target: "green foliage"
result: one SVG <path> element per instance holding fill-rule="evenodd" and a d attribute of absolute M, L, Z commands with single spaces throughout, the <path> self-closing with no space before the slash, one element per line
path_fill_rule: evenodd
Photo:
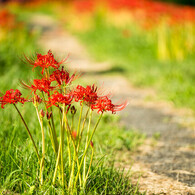
<path fill-rule="evenodd" d="M 37 157 L 33 149 L 32 144 L 23 126 L 20 122 L 19 116 L 17 115 L 16 111 L 13 112 L 12 105 L 8 105 L 1 113 L 0 124 L 1 122 L 0 140 L 1 144 L 0 149 L 0 169 L 1 173 L 0 178 L 0 192 L 6 192 L 25 193 L 25 192 L 38 194 L 42 193 L 59 194 L 62 192 L 62 188 L 50 185 L 53 176 L 53 172 L 55 164 L 55 158 L 53 155 L 52 150 L 48 136 L 48 132 L 46 130 L 46 154 L 47 152 L 44 177 L 45 181 L 42 187 L 39 186 L 38 169 Z M 118 125 L 118 117 L 116 116 L 105 115 L 93 141 L 95 149 L 95 164 L 92 166 L 91 175 L 86 186 L 86 192 L 94 194 L 94 193 L 101 194 L 106 192 L 110 194 L 117 190 L 119 194 L 134 194 L 136 189 L 131 185 L 129 176 L 120 171 L 115 169 L 113 165 L 110 166 L 111 157 L 113 153 L 111 151 L 116 152 L 116 150 L 125 148 L 130 149 L 135 149 L 143 140 L 143 136 L 138 133 L 121 129 Z M 29 106 L 26 109 L 19 107 L 20 110 L 24 110 L 23 113 L 28 124 L 35 137 L 36 143 L 42 135 L 36 117 L 28 114 L 33 112 L 34 108 Z M 68 175 L 68 161 L 65 165 L 65 171 Z M 107 158 L 103 156 L 110 151 L 110 154 Z M 39 151 L 41 151 L 41 144 L 38 143 L 39 147 Z M 99 161 L 100 158 L 104 159 Z"/>
<path fill-rule="evenodd" d="M 119 116 L 107 114 L 103 116 L 102 121 L 97 132 L 96 133 L 97 137 L 95 141 L 95 143 L 99 144 L 99 148 L 103 149 L 110 152 L 111 151 L 115 152 L 117 150 L 122 150 L 126 149 L 131 151 L 136 150 L 138 146 L 142 144 L 145 138 L 145 136 L 137 131 L 133 130 L 128 130 L 125 128 L 118 125 L 119 120 L 120 120 Z"/>
<path fill-rule="evenodd" d="M 162 61 L 158 60 L 157 55 L 157 45 L 156 38 L 157 34 L 153 31 L 148 32 L 140 29 L 137 25 L 127 25 L 124 27 L 116 27 L 108 23 L 102 18 L 101 22 L 99 22 L 100 18 L 96 19 L 96 16 L 94 19 L 94 27 L 88 31 L 82 32 L 74 32 L 86 45 L 93 56 L 100 61 L 110 61 L 115 69 L 119 68 L 123 71 L 122 73 L 133 83 L 138 86 L 150 86 L 155 88 L 160 96 L 172 102 L 177 106 L 190 108 L 195 110 L 195 90 L 194 86 L 195 82 L 195 68 L 194 64 L 195 58 L 194 52 L 186 53 L 184 58 L 182 60 L 169 58 Z M 174 48 L 170 51 L 176 52 Z M 168 40 L 171 36 L 169 32 Z M 181 38 L 179 34 L 177 38 Z"/>
<path fill-rule="evenodd" d="M 35 42 L 36 38 L 37 37 L 32 34 L 29 33 L 28 29 L 22 27 L 22 28 L 18 29 L 14 29 L 13 31 L 8 32 L 8 33 L 0 42 L 1 47 L 0 48 L 0 77 L 1 77 L 0 81 L 1 89 L 2 91 L 10 87 L 14 88 L 14 87 L 18 86 L 18 78 L 22 78 L 24 79 L 29 77 L 29 74 L 28 69 L 30 68 L 20 59 L 24 59 L 24 55 L 29 55 L 31 56 L 34 52 L 36 47 Z"/>

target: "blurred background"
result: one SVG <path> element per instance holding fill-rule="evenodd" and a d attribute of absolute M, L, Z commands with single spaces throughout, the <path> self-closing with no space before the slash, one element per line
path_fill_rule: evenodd
<path fill-rule="evenodd" d="M 155 164 L 152 171 L 156 173 L 162 173 L 184 183 L 194 186 L 194 166 L 193 162 L 194 152 L 194 132 L 181 127 L 184 122 L 172 116 L 160 112 L 169 105 L 186 109 L 194 114 L 195 108 L 195 0 L 81 0 L 0 0 L 0 94 L 11 88 L 21 90 L 25 97 L 29 91 L 21 89 L 20 81 L 31 82 L 39 71 L 24 63 L 25 56 L 33 57 L 38 52 L 44 54 L 50 49 L 54 52 L 55 57 L 66 56 L 70 52 L 70 67 L 75 62 L 81 70 L 95 82 L 101 81 L 109 84 L 108 89 L 112 85 L 124 93 L 117 93 L 119 99 L 130 99 L 128 108 L 124 109 L 124 118 L 128 128 L 119 125 L 118 118 L 112 118 L 105 115 L 97 139 L 94 143 L 100 154 L 104 153 L 104 148 L 108 149 L 110 156 L 117 147 L 119 159 L 132 165 L 132 153 L 126 155 L 124 150 L 132 151 L 144 142 L 145 137 L 142 133 L 134 131 L 127 131 L 127 128 L 141 130 L 153 138 L 151 146 L 157 146 L 158 140 L 161 148 L 157 147 L 147 156 L 141 152 L 147 152 L 148 148 L 145 144 L 138 153 L 138 162 Z M 35 162 L 36 158 L 26 134 L 23 130 L 23 126 L 18 118 L 17 113 L 13 111 L 11 105 L 1 112 L 0 122 L 1 126 L 0 135 L 0 189 L 8 189 L 7 193 L 27 193 L 30 185 L 36 189 L 37 171 Z M 24 110 L 20 105 L 21 111 L 37 141 L 41 136 L 38 124 L 33 114 L 33 107 L 27 104 Z M 149 109 L 146 105 L 136 104 L 135 99 L 145 99 L 140 103 L 152 101 L 158 109 Z M 124 181 L 115 175 L 113 182 L 101 181 L 106 185 L 115 183 L 123 188 Z M 154 181 L 159 182 L 163 189 L 167 180 L 156 179 L 149 182 L 155 188 Z M 185 122 L 194 128 L 194 115 L 192 120 Z M 169 102 L 159 106 L 161 100 Z M 151 178 L 151 174 L 146 178 L 144 173 L 144 180 Z M 140 173 L 135 183 L 137 187 L 137 182 L 140 178 Z M 115 178 L 119 178 L 123 182 L 119 183 Z M 176 194 L 183 193 L 178 190 Z M 172 180 L 169 188 L 172 188 Z M 144 170 L 140 169 L 142 174 Z M 178 109 L 174 112 L 177 114 Z"/>
<path fill-rule="evenodd" d="M 66 32 L 70 33 L 83 43 L 94 60 L 100 62 L 109 62 L 114 71 L 128 78 L 130 82 L 139 87 L 151 87 L 156 90 L 160 98 L 173 102 L 175 106 L 184 107 L 195 110 L 195 14 L 194 0 L 166 0 L 162 1 L 148 0 L 64 0 L 59 1 L 39 0 L 0 0 L 0 80 L 1 90 L 5 90 L 8 86 L 17 87 L 16 79 L 20 76 L 24 79 L 33 73 L 29 72 L 29 67 L 24 65 L 21 61 L 23 54 L 30 55 L 45 48 L 37 44 L 37 41 L 43 33 L 53 26 L 58 25 Z M 43 16 L 51 17 L 54 21 L 48 28 L 47 21 Z M 35 17 L 37 22 L 33 22 Z M 54 34 L 53 36 L 59 36 Z"/>

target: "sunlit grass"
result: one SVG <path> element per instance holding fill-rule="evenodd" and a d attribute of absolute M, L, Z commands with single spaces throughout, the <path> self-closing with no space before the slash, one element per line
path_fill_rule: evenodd
<path fill-rule="evenodd" d="M 46 154 L 47 152 L 46 160 L 45 173 L 44 175 L 45 181 L 42 187 L 40 187 L 37 169 L 38 167 L 37 158 L 32 146 L 31 142 L 17 114 L 11 105 L 5 108 L 5 110 L 1 111 L 1 123 L 0 140 L 1 144 L 0 151 L 0 160 L 1 164 L 0 168 L 1 172 L 0 180 L 1 192 L 12 192 L 23 193 L 32 191 L 35 193 L 47 192 L 60 194 L 62 192 L 60 186 L 52 186 L 51 181 L 53 174 L 52 170 L 54 169 L 55 162 L 48 136 L 48 132 L 46 130 Z M 110 163 L 114 160 L 114 154 L 117 150 L 126 149 L 135 150 L 137 146 L 143 142 L 144 138 L 142 135 L 133 131 L 129 131 L 122 129 L 118 126 L 118 117 L 116 116 L 105 115 L 100 126 L 97 131 L 93 141 L 95 149 L 95 154 L 94 165 L 92 166 L 91 175 L 86 186 L 86 192 L 96 193 L 101 194 L 106 191 L 109 194 L 118 191 L 119 194 L 134 194 L 135 190 L 135 187 L 131 186 L 130 179 L 128 175 L 114 168 L 114 164 Z M 33 107 L 23 108 L 21 105 L 20 109 L 24 115 L 26 120 L 29 125 L 31 131 L 35 136 L 35 140 L 39 147 L 40 152 L 41 150 L 40 140 L 41 134 L 37 119 L 32 113 L 34 113 Z M 65 171 L 68 175 L 68 162 L 65 162 Z"/>

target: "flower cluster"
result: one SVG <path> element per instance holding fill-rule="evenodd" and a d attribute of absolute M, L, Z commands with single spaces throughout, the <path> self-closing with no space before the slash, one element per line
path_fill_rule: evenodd
<path fill-rule="evenodd" d="M 36 67 L 42 68 L 41 74 L 42 73 L 44 78 L 38 79 L 34 79 L 32 83 L 28 85 L 24 82 L 22 82 L 23 88 L 30 89 L 33 94 L 37 95 L 37 91 L 44 92 L 48 96 L 48 100 L 46 102 L 48 107 L 55 106 L 59 107 L 59 106 L 64 104 L 69 105 L 74 102 L 78 102 L 83 103 L 90 107 L 93 110 L 97 110 L 98 113 L 102 113 L 108 111 L 112 111 L 110 112 L 115 113 L 121 110 L 127 106 L 127 101 L 119 105 L 114 105 L 108 95 L 102 95 L 99 88 L 94 85 L 89 85 L 85 87 L 78 85 L 70 91 L 70 88 L 68 94 L 63 92 L 62 88 L 68 88 L 74 80 L 80 76 L 75 73 L 70 76 L 70 73 L 64 69 L 64 66 L 60 70 L 60 65 L 64 60 L 60 62 L 54 59 L 54 55 L 50 51 L 45 55 L 37 54 L 37 58 L 33 61 L 29 61 L 29 58 L 26 58 L 28 62 Z M 55 69 L 49 76 L 47 71 L 50 67 Z M 54 83 L 54 85 L 51 84 Z"/>
<path fill-rule="evenodd" d="M 7 104 L 15 104 L 19 102 L 23 104 L 27 101 L 25 98 L 21 97 L 22 93 L 17 89 L 16 90 L 12 89 L 8 90 L 7 90 L 5 94 L 6 95 L 1 96 L 0 99 L 1 108 L 5 108 L 3 107 Z"/>
<path fill-rule="evenodd" d="M 117 113 L 115 112 L 120 111 L 126 107 L 127 103 L 128 102 L 121 103 L 123 104 L 115 105 L 113 104 L 111 98 L 110 100 L 109 95 L 100 95 L 99 96 L 98 91 L 100 91 L 94 84 L 91 86 L 84 87 L 80 85 L 79 84 L 73 92 L 74 99 L 76 102 L 81 101 L 79 102 L 83 102 L 87 105 L 93 110 L 97 110 L 98 113 L 102 113 L 107 111 L 111 111 L 113 113 Z"/>
<path fill-rule="evenodd" d="M 56 158 L 56 164 L 53 177 L 53 184 L 56 183 L 58 169 L 60 176 L 58 177 L 61 181 L 61 185 L 72 194 L 77 187 L 79 181 L 79 186 L 85 187 L 88 176 L 90 170 L 90 166 L 87 168 L 86 164 L 88 151 L 91 147 L 92 153 L 91 151 L 90 165 L 92 163 L 94 146 L 92 139 L 98 125 L 104 112 L 111 111 L 113 114 L 125 108 L 127 104 L 127 102 L 118 105 L 114 105 L 108 95 L 104 95 L 101 90 L 93 84 L 85 87 L 81 85 L 76 86 L 72 85 L 73 81 L 79 77 L 79 74 L 73 73 L 72 75 L 66 70 L 60 66 L 64 60 L 60 62 L 57 61 L 50 50 L 46 55 L 38 54 L 36 60 L 31 60 L 26 57 L 27 61 L 34 66 L 33 69 L 38 67 L 41 68 L 41 78 L 35 79 L 27 84 L 22 81 L 21 83 L 24 88 L 30 91 L 30 97 L 28 100 L 22 97 L 21 93 L 17 88 L 16 90 L 10 89 L 5 94 L 0 97 L 0 104 L 3 109 L 6 104 L 13 104 L 22 120 L 32 142 L 37 155 L 40 168 L 39 180 L 42 185 L 43 181 L 44 169 L 45 165 L 44 163 L 46 154 L 45 145 L 45 124 L 47 124 L 46 130 L 48 129 L 49 136 Z M 26 102 L 33 103 L 36 111 L 42 134 L 42 153 L 41 156 L 33 137 L 22 115 L 16 105 L 19 102 L 23 104 Z M 66 158 L 68 155 L 69 173 L 66 182 L 64 175 L 64 149 L 66 145 L 67 151 Z M 94 127 L 91 128 L 92 113 L 95 109 L 99 113 L 99 117 Z M 60 119 L 56 120 L 54 109 L 58 110 Z M 75 120 L 77 110 L 80 110 L 79 118 Z M 85 124 L 88 120 L 88 127 L 85 132 Z M 64 135 L 66 135 L 66 144 L 64 141 Z M 82 112 L 86 112 L 84 118 Z M 60 132 L 55 130 L 60 128 Z M 81 144 L 84 140 L 86 144 Z M 84 146 L 86 147 L 81 149 L 79 148 Z M 59 121 L 58 127 L 57 125 L 57 121 Z M 74 129 L 76 125 L 78 129 Z M 80 106 L 80 109 L 75 108 Z M 42 106 L 39 104 L 45 104 Z M 84 109 L 85 106 L 88 109 Z M 58 134 L 60 138 L 58 140 Z M 85 139 L 82 138 L 85 135 Z M 46 118 L 47 120 L 43 122 Z"/>
<path fill-rule="evenodd" d="M 195 19 L 195 9 L 194 7 L 186 6 L 182 6 L 159 1 L 149 0 L 151 1 L 145 0 L 105 0 L 106 4 L 105 5 L 111 10 L 115 11 L 124 10 L 129 11 L 135 18 L 139 17 L 140 21 L 151 22 L 151 21 L 156 24 L 157 24 L 162 17 L 167 17 L 171 20 L 170 21 L 176 23 L 174 24 L 186 22 L 194 23 Z M 75 1 L 73 4 L 74 8 L 79 12 L 94 12 L 96 7 L 98 7 L 100 1 L 96 0 L 81 0 L 79 1 Z"/>

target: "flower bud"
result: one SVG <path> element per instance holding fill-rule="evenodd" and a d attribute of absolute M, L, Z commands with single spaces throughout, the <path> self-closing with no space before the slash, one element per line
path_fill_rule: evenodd
<path fill-rule="evenodd" d="M 71 114 L 74 115 L 76 114 L 76 110 L 75 106 L 72 106 L 71 109 Z"/>
<path fill-rule="evenodd" d="M 42 101 L 42 100 L 39 96 L 35 94 L 34 99 L 34 104 L 36 102 L 37 103 L 41 103 Z"/>
<path fill-rule="evenodd" d="M 42 118 L 45 116 L 45 113 L 42 108 L 39 113 Z"/>
<path fill-rule="evenodd" d="M 47 112 L 46 116 L 47 114 L 47 119 L 49 120 L 51 118 L 52 114 L 52 112 Z"/>
<path fill-rule="evenodd" d="M 93 141 L 90 141 L 90 144 L 93 149 L 94 146 Z"/>

